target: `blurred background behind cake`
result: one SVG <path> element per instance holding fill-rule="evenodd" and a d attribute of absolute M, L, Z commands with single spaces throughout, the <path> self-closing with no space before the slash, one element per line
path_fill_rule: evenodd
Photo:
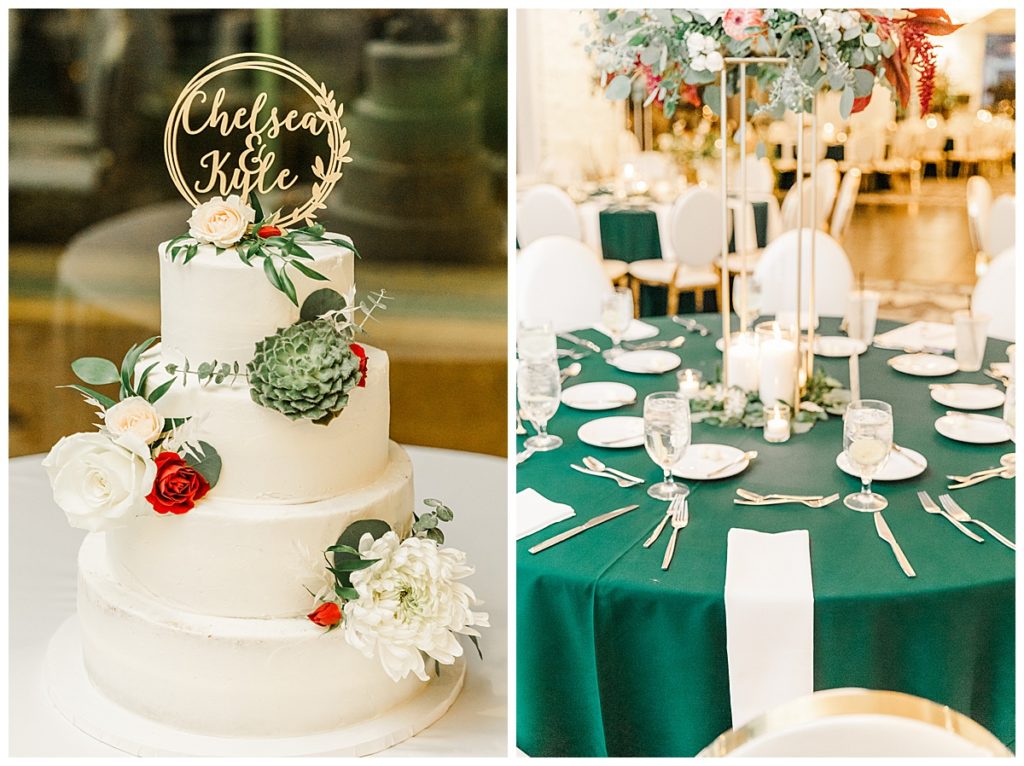
<path fill-rule="evenodd" d="M 359 289 L 385 288 L 396 298 L 367 341 L 388 350 L 392 359 L 392 437 L 401 442 L 505 454 L 507 23 L 505 10 L 60 10 L 10 11 L 10 454 L 42 452 L 63 433 L 90 423 L 73 395 L 53 388 L 69 380 L 67 360 L 90 354 L 118 358 L 132 342 L 160 331 L 156 244 L 179 233 L 190 212 L 167 176 L 162 145 L 166 116 L 185 83 L 201 68 L 221 56 L 253 50 L 284 56 L 328 84 L 345 104 L 353 159 L 319 219 L 331 230 L 351 234 L 361 251 Z M 313 150 L 297 135 L 280 147 L 285 166 L 299 166 Z M 253 77 L 253 94 L 269 84 Z M 466 412 L 492 414 L 467 419 Z M 456 386 L 461 396 L 445 395 Z"/>

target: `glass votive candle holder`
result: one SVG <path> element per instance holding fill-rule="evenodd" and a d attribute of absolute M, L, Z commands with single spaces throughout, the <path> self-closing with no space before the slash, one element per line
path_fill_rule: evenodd
<path fill-rule="evenodd" d="M 770 443 L 780 443 L 788 441 L 791 435 L 791 415 L 789 406 L 778 403 L 764 408 L 764 440 Z"/>
<path fill-rule="evenodd" d="M 697 396 L 700 390 L 702 379 L 702 375 L 699 370 L 688 368 L 677 373 L 678 389 L 679 394 L 687 399 L 691 399 Z"/>

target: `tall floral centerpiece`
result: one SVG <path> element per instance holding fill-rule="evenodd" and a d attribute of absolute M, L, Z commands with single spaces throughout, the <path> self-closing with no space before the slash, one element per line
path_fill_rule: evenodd
<path fill-rule="evenodd" d="M 737 229 L 746 232 L 746 128 L 748 109 L 748 80 L 753 78 L 761 95 L 753 111 L 779 119 L 789 110 L 798 114 L 797 165 L 798 229 L 804 229 L 803 188 L 805 114 L 811 115 L 812 157 L 817 158 L 817 94 L 829 90 L 840 93 L 840 114 L 845 119 L 867 107 L 877 81 L 887 85 L 905 109 L 910 102 L 915 74 L 922 111 L 926 111 L 934 88 L 936 54 L 929 35 L 946 35 L 960 28 L 941 9 L 742 9 L 613 9 L 594 13 L 587 49 L 595 60 L 608 99 L 627 99 L 636 80 L 647 90 L 646 105 L 657 104 L 671 117 L 680 102 L 709 106 L 720 118 L 721 144 L 723 387 L 729 384 L 730 300 L 727 193 L 728 95 L 739 95 L 740 199 Z M 813 378 L 815 239 L 810 239 L 809 337 L 805 349 L 799 330 L 797 342 L 794 406 L 799 411 L 802 383 Z M 747 258 L 745 236 L 735 237 L 742 265 L 739 271 L 740 330 L 746 330 Z M 796 327 L 801 328 L 803 238 L 797 237 Z M 811 194 L 810 221 L 817 222 L 817 194 Z M 811 162 L 810 184 L 815 188 L 814 166 Z"/>

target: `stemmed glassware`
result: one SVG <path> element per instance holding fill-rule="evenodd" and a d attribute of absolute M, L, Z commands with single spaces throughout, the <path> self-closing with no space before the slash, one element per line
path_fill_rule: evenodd
<path fill-rule="evenodd" d="M 519 362 L 517 373 L 517 382 L 519 405 L 523 414 L 533 425 L 537 434 L 525 440 L 524 445 L 527 449 L 540 452 L 553 450 L 562 445 L 563 441 L 560 437 L 547 433 L 547 424 L 559 407 L 561 392 L 559 368 L 554 358 L 546 359 L 524 359 Z"/>
<path fill-rule="evenodd" d="M 628 328 L 633 319 L 633 299 L 630 288 L 617 287 L 608 295 L 602 299 L 602 323 L 608 331 L 612 341 L 612 348 L 607 350 L 603 354 L 603 358 L 608 361 L 615 359 L 623 353 L 621 346 L 622 337 Z"/>
<path fill-rule="evenodd" d="M 650 394 L 644 400 L 644 421 L 645 447 L 650 457 L 663 471 L 663 481 L 648 488 L 648 495 L 656 499 L 669 501 L 678 495 L 687 495 L 690 489 L 684 484 L 675 482 L 671 468 L 682 459 L 691 441 L 691 426 L 689 401 L 675 391 Z"/>
<path fill-rule="evenodd" d="M 886 499 L 871 490 L 872 478 L 885 463 L 891 451 L 893 443 L 893 418 L 891 404 L 876 400 L 856 400 L 851 402 L 844 416 L 844 432 L 843 437 L 844 451 L 851 466 L 859 473 L 862 483 L 861 492 L 853 493 L 844 498 L 844 504 L 850 509 L 866 512 L 876 512 L 885 509 L 888 504 Z"/>

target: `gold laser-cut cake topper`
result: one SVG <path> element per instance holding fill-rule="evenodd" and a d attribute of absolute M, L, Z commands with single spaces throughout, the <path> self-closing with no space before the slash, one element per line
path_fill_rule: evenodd
<path fill-rule="evenodd" d="M 253 190 L 260 195 L 275 191 L 288 191 L 300 178 L 288 168 L 274 169 L 275 154 L 268 151 L 264 138 L 272 139 L 281 134 L 304 130 L 318 137 L 326 130 L 329 155 L 327 162 L 318 154 L 309 169 L 318 180 L 313 184 L 310 199 L 277 218 L 276 225 L 286 227 L 302 222 L 313 224 L 318 210 L 327 208 L 324 201 L 342 175 L 343 164 L 352 160 L 347 154 L 351 143 L 346 140 L 347 131 L 340 123 L 343 107 L 323 83 L 318 83 L 299 67 L 283 58 L 267 54 L 248 52 L 228 56 L 211 63 L 194 76 L 179 96 L 169 116 L 165 130 L 164 150 L 167 167 L 175 186 L 187 202 L 194 207 L 200 205 L 199 195 L 226 197 L 237 193 L 244 201 Z M 277 75 L 299 87 L 314 102 L 314 110 L 301 113 L 293 109 L 281 117 L 277 106 L 268 104 L 267 92 L 259 92 L 251 106 L 225 111 L 222 106 L 227 96 L 225 87 L 218 87 L 211 95 L 204 91 L 217 77 L 242 70 L 261 71 Z M 205 153 L 198 164 L 208 172 L 206 178 L 190 183 L 180 167 L 178 156 L 179 133 L 197 135 L 207 129 L 217 130 L 225 137 L 237 131 L 247 131 L 244 144 L 237 154 L 216 150 Z M 198 126 L 190 116 L 193 102 L 210 105 L 209 113 Z"/>

